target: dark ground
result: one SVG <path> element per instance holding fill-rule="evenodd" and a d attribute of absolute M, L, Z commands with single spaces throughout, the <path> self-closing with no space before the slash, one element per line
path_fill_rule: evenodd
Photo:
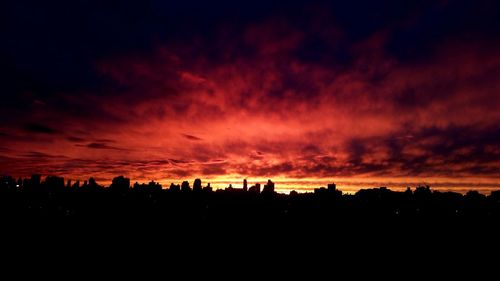
<path fill-rule="evenodd" d="M 435 267 L 444 263 L 458 264 L 476 262 L 486 265 L 499 259 L 497 250 L 500 216 L 500 197 L 497 191 L 486 197 L 474 191 L 466 194 L 434 192 L 426 186 L 405 192 L 394 192 L 384 188 L 362 190 L 354 195 L 343 195 L 336 189 L 318 189 L 315 193 L 283 195 L 266 188 L 261 192 L 230 189 L 215 191 L 199 188 L 179 190 L 174 189 L 164 190 L 155 185 L 147 185 L 132 187 L 115 185 L 105 189 L 97 185 L 76 188 L 50 185 L 46 182 L 36 185 L 19 187 L 3 186 L 0 190 L 0 216 L 2 223 L 3 250 L 19 260 L 31 259 L 41 263 L 52 261 L 62 263 L 85 260 L 100 266 L 113 262 L 127 264 L 131 261 L 149 266 L 161 261 L 176 267 L 178 263 L 184 266 L 210 264 L 260 269 L 279 263 L 297 269 L 310 266 L 322 268 L 321 264 L 330 262 L 353 266 L 357 264 L 400 264 L 404 266 L 417 266 L 422 259 Z"/>

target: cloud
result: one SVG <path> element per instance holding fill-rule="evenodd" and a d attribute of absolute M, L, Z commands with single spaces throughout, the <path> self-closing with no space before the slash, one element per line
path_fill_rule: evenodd
<path fill-rule="evenodd" d="M 187 134 L 186 134 L 182 134 L 183 137 L 189 140 L 194 141 L 200 141 L 204 139 L 191 135 Z"/>
<path fill-rule="evenodd" d="M 222 175 L 226 174 L 226 171 L 225 166 L 227 166 L 226 163 L 222 163 L 224 164 L 214 164 L 204 165 L 201 170 L 201 174 L 204 175 Z"/>
<path fill-rule="evenodd" d="M 28 123 L 23 126 L 24 130 L 31 133 L 50 134 L 56 134 L 59 132 L 58 131 L 48 126 L 42 124 L 34 123 Z"/>
<path fill-rule="evenodd" d="M 431 9 L 409 10 L 390 6 L 379 15 L 351 19 L 327 9 L 311 8 L 318 16 L 295 22 L 284 16 L 272 16 L 258 21 L 214 28 L 210 35 L 185 38 L 170 42 L 157 41 L 149 50 L 130 50 L 107 55 L 92 63 L 99 81 L 93 89 L 78 89 L 73 92 L 56 92 L 44 97 L 44 106 L 31 105 L 31 114 L 21 115 L 9 125 L 1 126 L 3 146 L 17 150 L 7 153 L 3 166 L 6 170 L 21 154 L 31 159 L 46 153 L 47 164 L 38 164 L 26 158 L 20 164 L 45 171 L 61 171 L 68 175 L 95 174 L 103 179 L 112 177 L 113 173 L 125 171 L 138 178 L 153 179 L 205 176 L 314 178 L 347 177 L 473 177 L 496 178 L 500 167 L 499 124 L 500 59 L 498 42 L 478 33 L 475 40 L 464 40 L 453 32 L 448 36 L 421 35 L 428 42 L 413 51 L 411 46 L 414 41 L 401 35 L 411 31 L 428 30 L 432 25 L 420 21 L 441 22 L 432 15 L 445 13 L 447 7 L 431 5 Z M 47 155 L 63 155 L 74 161 L 53 160 Z M 37 93 L 24 93 L 22 99 L 33 101 Z M 13 171 L 26 172 L 19 167 Z"/>
<path fill-rule="evenodd" d="M 86 145 L 81 145 L 77 144 L 76 146 L 85 147 L 93 149 L 98 149 L 115 150 L 128 150 L 126 149 L 120 148 L 113 146 L 107 145 L 109 144 L 103 143 L 94 142 Z"/>
<path fill-rule="evenodd" d="M 62 158 L 66 158 L 65 156 L 59 155 L 53 155 L 45 153 L 34 151 L 29 151 L 29 152 L 21 154 L 19 155 L 22 157 L 34 158 L 43 159 Z"/>
<path fill-rule="evenodd" d="M 71 142 L 82 143 L 80 142 L 85 142 L 86 140 L 86 139 L 78 137 L 73 137 L 69 136 L 71 137 L 67 137 L 67 140 Z"/>

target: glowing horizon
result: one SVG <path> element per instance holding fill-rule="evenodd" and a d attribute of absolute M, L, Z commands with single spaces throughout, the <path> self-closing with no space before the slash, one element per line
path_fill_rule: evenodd
<path fill-rule="evenodd" d="M 467 178 L 459 182 L 454 178 L 367 178 L 360 177 L 354 178 L 288 178 L 283 176 L 254 178 L 244 177 L 237 175 L 226 175 L 222 176 L 213 176 L 207 177 L 197 176 L 193 176 L 185 178 L 177 178 L 165 179 L 167 178 L 130 179 L 132 186 L 135 182 L 142 183 L 147 183 L 151 181 L 157 182 L 161 184 L 163 189 L 168 189 L 171 184 L 180 184 L 184 181 L 188 181 L 191 186 L 196 178 L 200 178 L 204 187 L 208 182 L 215 189 L 225 189 L 231 184 L 233 188 L 243 188 L 243 179 L 246 179 L 249 186 L 259 183 L 263 186 L 268 180 L 272 180 L 276 185 L 276 191 L 280 193 L 288 193 L 292 191 L 303 192 L 313 192 L 315 188 L 325 187 L 330 183 L 335 183 L 338 189 L 348 194 L 353 194 L 361 189 L 385 187 L 395 191 L 403 191 L 409 188 L 413 190 L 419 186 L 429 185 L 431 189 L 444 192 L 451 191 L 465 194 L 468 191 L 474 190 L 484 194 L 489 194 L 491 191 L 498 190 L 500 186 L 500 180 L 493 180 L 481 178 Z M 106 178 L 92 177 L 101 185 L 108 186 L 111 184 L 112 178 Z M 88 177 L 63 177 L 67 180 L 71 180 L 73 183 L 77 180 L 82 183 L 90 178 Z M 45 176 L 49 175 L 42 175 L 42 181 Z"/>

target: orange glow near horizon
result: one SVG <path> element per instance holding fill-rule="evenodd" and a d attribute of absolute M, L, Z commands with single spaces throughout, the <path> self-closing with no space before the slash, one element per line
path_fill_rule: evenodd
<path fill-rule="evenodd" d="M 498 190 L 499 183 L 495 181 L 489 181 L 482 178 L 468 178 L 467 181 L 458 181 L 453 178 L 349 178 L 335 178 L 331 179 L 325 178 L 304 178 L 296 179 L 280 176 L 282 177 L 264 178 L 248 178 L 247 181 L 249 186 L 259 183 L 263 186 L 270 178 L 276 185 L 276 191 L 287 194 L 292 191 L 303 192 L 313 192 L 315 188 L 325 187 L 330 183 L 336 183 L 337 188 L 347 194 L 355 194 L 359 189 L 375 188 L 384 186 L 395 191 L 404 191 L 409 187 L 413 190 L 418 186 L 425 185 L 429 185 L 432 189 L 444 192 L 449 191 L 458 192 L 464 194 L 472 189 L 484 194 L 489 194 L 491 191 Z M 233 188 L 243 188 L 243 179 L 234 174 L 229 176 L 219 176 L 206 179 L 202 179 L 203 185 L 209 184 L 215 189 L 222 189 L 226 188 L 231 184 Z M 191 185 L 194 179 L 167 179 L 158 181 L 166 188 L 172 183 L 180 184 L 184 180 L 188 180 Z"/>

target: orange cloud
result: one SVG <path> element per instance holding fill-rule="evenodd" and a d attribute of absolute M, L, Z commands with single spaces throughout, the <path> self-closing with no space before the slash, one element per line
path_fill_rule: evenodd
<path fill-rule="evenodd" d="M 496 46 L 449 42 L 441 47 L 430 60 L 414 63 L 403 63 L 385 51 L 387 34 L 381 32 L 348 48 L 349 63 L 324 63 L 301 57 L 301 49 L 308 41 L 307 34 L 286 23 L 264 24 L 249 27 L 240 37 L 225 40 L 228 47 L 224 59 L 212 61 L 209 53 L 198 50 L 159 46 L 154 53 L 125 55 L 101 60 L 95 65 L 102 77 L 110 81 L 110 85 L 99 90 L 107 94 L 101 98 L 98 94 L 65 97 L 65 103 L 85 108 L 74 115 L 57 108 L 55 117 L 47 117 L 40 111 L 40 124 L 27 126 L 39 141 L 30 142 L 25 131 L 12 132 L 16 137 L 5 137 L 7 146 L 17 148 L 7 152 L 0 165 L 2 170 L 17 174 L 29 173 L 21 165 L 43 173 L 58 173 L 74 178 L 95 175 L 105 181 L 122 172 L 136 180 L 158 180 L 201 177 L 221 178 L 268 177 L 285 177 L 290 179 L 348 177 L 377 178 L 427 177 L 481 177 L 497 181 L 500 164 L 499 90 L 500 58 Z M 323 34 L 339 36 L 337 29 Z M 67 117 L 64 122 L 58 122 L 59 117 Z M 22 163 L 11 168 L 11 162 Z"/>

